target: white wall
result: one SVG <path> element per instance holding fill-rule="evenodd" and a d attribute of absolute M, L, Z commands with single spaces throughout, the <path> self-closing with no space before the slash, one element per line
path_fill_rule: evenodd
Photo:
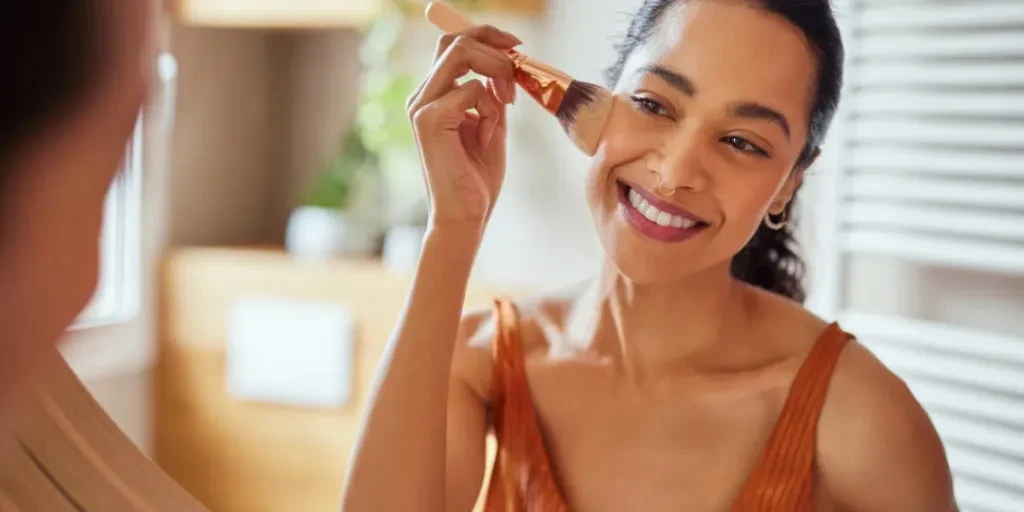
<path fill-rule="evenodd" d="M 555 120 L 523 94 L 512 110 L 510 136 L 510 161 L 505 190 L 494 213 L 489 234 L 481 250 L 478 266 L 479 275 L 499 281 L 517 280 L 545 288 L 555 287 L 592 276 L 600 264 L 602 253 L 585 200 L 583 181 L 589 164 L 588 159 L 572 145 Z M 550 3 L 548 18 L 537 24 L 535 31 L 518 36 L 525 41 L 523 51 L 564 70 L 578 79 L 603 84 L 601 73 L 615 58 L 613 37 L 624 32 L 631 12 L 641 3 L 637 0 L 564 0 Z M 581 23 L 583 12 L 588 16 L 586 23 Z"/>
<path fill-rule="evenodd" d="M 587 158 L 574 147 L 554 119 L 523 93 L 509 111 L 509 162 L 504 189 L 495 210 L 477 261 L 475 277 L 492 282 L 549 288 L 571 283 L 592 276 L 600 264 L 602 253 L 585 203 L 583 180 L 588 164 Z M 506 17 L 479 17 L 473 21 L 491 23 L 515 34 L 524 41 L 522 52 L 561 68 L 581 80 L 602 83 L 601 71 L 615 60 L 612 35 L 624 32 L 630 14 L 639 4 L 639 0 L 552 0 L 545 20 L 529 20 Z M 425 72 L 439 32 L 424 22 L 409 27 L 406 59 Z M 586 23 L 580 23 L 582 12 L 588 16 Z"/>

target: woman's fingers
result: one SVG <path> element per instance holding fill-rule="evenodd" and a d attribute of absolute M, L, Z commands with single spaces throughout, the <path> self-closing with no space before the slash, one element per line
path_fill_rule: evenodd
<path fill-rule="evenodd" d="M 505 107 L 506 107 L 506 103 L 500 99 L 499 93 L 497 92 L 495 82 L 492 78 L 486 82 L 486 88 L 490 96 L 493 98 L 499 109 L 499 115 L 495 125 L 496 128 L 505 129 L 507 125 L 506 121 L 507 119 Z M 514 90 L 514 84 L 513 86 L 512 102 L 514 102 L 515 97 Z"/>
<path fill-rule="evenodd" d="M 477 121 L 476 142 L 482 147 L 486 147 L 502 119 L 504 107 L 480 80 L 470 80 L 460 85 L 449 93 L 419 109 L 414 116 L 413 121 L 418 132 L 425 133 L 441 131 L 457 131 L 466 119 L 466 111 L 472 109 L 477 113 Z"/>
<path fill-rule="evenodd" d="M 477 74 L 492 78 L 496 83 L 496 90 L 499 98 L 508 103 L 513 99 L 514 86 L 512 62 L 502 48 L 509 48 L 519 43 L 517 39 L 490 26 L 476 26 L 460 34 L 445 34 L 439 41 L 437 49 L 439 53 L 432 70 L 406 102 L 410 115 L 414 115 L 416 110 L 435 100 L 456 86 L 457 80 L 471 71 Z"/>
<path fill-rule="evenodd" d="M 504 55 L 503 51 L 522 43 L 519 39 L 508 33 L 500 30 L 490 25 L 478 25 L 463 32 L 443 34 L 438 40 L 432 62 L 439 60 L 460 35 L 472 38 L 496 49 Z M 407 100 L 406 105 L 407 110 L 411 110 L 413 104 L 419 96 L 427 82 L 432 78 L 430 73 L 417 86 Z M 457 80 L 453 80 L 451 87 L 454 88 L 458 85 Z M 510 84 L 510 87 L 514 88 L 514 84 Z"/>
<path fill-rule="evenodd" d="M 498 91 L 504 101 L 510 101 L 511 89 L 514 69 L 511 59 L 499 51 L 469 36 L 459 36 L 436 62 L 430 78 L 425 83 L 420 95 L 421 104 L 425 104 L 435 100 L 450 90 L 451 83 L 471 71 L 479 75 L 494 79 L 498 84 Z"/>
<path fill-rule="evenodd" d="M 502 31 L 490 25 L 479 25 L 470 28 L 463 32 L 457 33 L 445 34 L 439 37 L 433 60 L 438 60 L 455 41 L 458 36 L 462 35 L 470 37 L 497 49 L 510 49 L 522 43 L 523 42 L 508 32 Z"/>

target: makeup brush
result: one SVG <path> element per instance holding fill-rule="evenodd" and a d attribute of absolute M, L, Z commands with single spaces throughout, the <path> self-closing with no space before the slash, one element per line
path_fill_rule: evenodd
<path fill-rule="evenodd" d="M 506 50 L 515 67 L 514 81 L 546 110 L 557 118 L 563 129 L 577 147 L 590 157 L 595 153 L 613 104 L 613 94 L 605 88 L 598 85 L 574 79 L 564 72 L 527 56 L 515 50 Z M 453 33 L 462 31 L 474 25 L 465 16 L 449 4 L 439 0 L 432 0 L 427 4 L 425 13 L 427 20 L 444 32 Z"/>

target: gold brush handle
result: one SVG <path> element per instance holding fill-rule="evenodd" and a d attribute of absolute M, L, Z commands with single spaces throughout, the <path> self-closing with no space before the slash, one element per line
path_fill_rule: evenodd
<path fill-rule="evenodd" d="M 456 33 L 470 28 L 473 24 L 469 19 L 456 9 L 444 1 L 438 0 L 432 0 L 427 5 L 425 11 L 426 19 L 439 29 L 447 33 Z"/>

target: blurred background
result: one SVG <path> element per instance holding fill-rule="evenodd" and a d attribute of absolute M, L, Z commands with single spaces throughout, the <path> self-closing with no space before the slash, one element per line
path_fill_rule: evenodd
<path fill-rule="evenodd" d="M 112 417 L 146 453 L 215 512 L 304 512 L 336 509 L 345 465 L 373 370 L 403 300 L 425 221 L 424 193 L 403 101 L 429 67 L 438 32 L 422 20 L 423 3 L 412 0 L 176 0 L 160 16 L 159 80 L 109 200 L 101 282 L 93 303 L 69 335 L 63 353 Z M 822 157 L 799 195 L 799 223 L 813 311 L 842 323 L 908 382 L 937 425 L 948 450 L 963 511 L 1024 511 L 1024 92 L 1024 4 L 1019 0 L 836 0 L 849 52 L 844 101 Z M 510 109 L 510 162 L 507 180 L 475 268 L 469 307 L 485 305 L 495 293 L 525 296 L 591 277 L 602 257 L 580 189 L 588 161 L 569 143 L 554 120 L 528 99 Z M 476 19 L 512 31 L 525 42 L 523 51 L 596 83 L 639 0 L 452 0 Z"/>

